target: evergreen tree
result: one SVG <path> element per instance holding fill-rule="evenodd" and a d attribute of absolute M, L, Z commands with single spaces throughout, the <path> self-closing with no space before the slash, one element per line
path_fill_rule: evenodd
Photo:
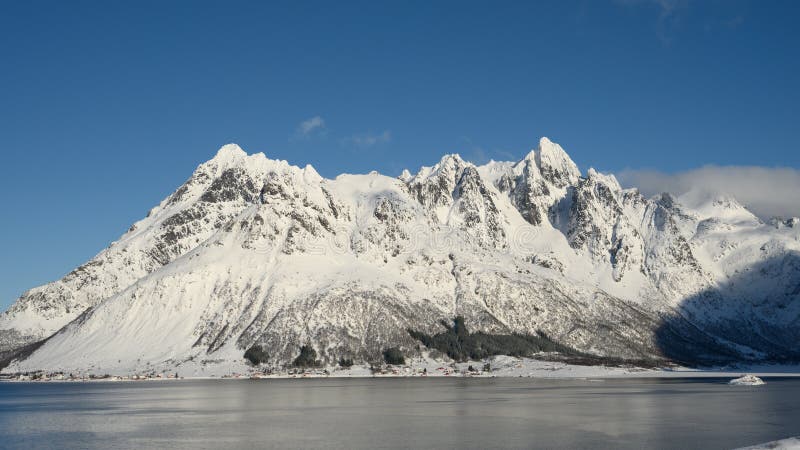
<path fill-rule="evenodd" d="M 353 364 L 353 360 L 351 359 L 347 359 L 343 357 L 341 357 L 338 362 L 339 366 L 344 368 L 348 368 L 352 366 Z"/>
<path fill-rule="evenodd" d="M 300 353 L 293 363 L 293 366 L 302 368 L 317 367 L 321 366 L 321 361 L 316 360 L 317 356 L 316 352 L 310 344 L 308 345 L 303 345 L 300 350 Z"/>
<path fill-rule="evenodd" d="M 405 364 L 405 360 L 403 355 L 399 348 L 395 347 L 386 349 L 383 353 L 384 360 L 387 364 L 396 365 L 401 365 Z"/>
<path fill-rule="evenodd" d="M 255 344 L 244 353 L 244 357 L 254 365 L 262 364 L 268 362 L 269 356 L 261 345 Z"/>

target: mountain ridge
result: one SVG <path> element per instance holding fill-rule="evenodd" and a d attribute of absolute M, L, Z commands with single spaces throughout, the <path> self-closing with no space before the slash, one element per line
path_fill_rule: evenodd
<path fill-rule="evenodd" d="M 517 162 L 493 162 L 478 166 L 455 155 L 444 155 L 437 164 L 395 178 L 373 173 L 322 178 L 310 164 L 303 169 L 258 153 L 250 156 L 235 144 L 225 145 L 172 193 L 105 250 L 61 279 L 28 291 L 0 317 L 0 354 L 47 340 L 24 357 L 10 357 L 8 370 L 83 369 L 130 371 L 144 367 L 242 366 L 244 350 L 257 343 L 268 349 L 277 365 L 288 362 L 302 343 L 311 342 L 326 362 L 343 357 L 372 360 L 386 347 L 397 345 L 413 353 L 417 344 L 406 332 L 409 327 L 435 335 L 441 320 L 464 315 L 476 330 L 547 334 L 563 344 L 593 355 L 630 359 L 689 360 L 674 348 L 702 342 L 694 362 L 794 359 L 800 309 L 800 228 L 791 220 L 765 224 L 732 199 L 693 200 L 691 208 L 669 194 L 646 199 L 635 189 L 622 189 L 615 177 L 589 169 L 584 176 L 560 145 L 542 137 L 537 148 Z"/>

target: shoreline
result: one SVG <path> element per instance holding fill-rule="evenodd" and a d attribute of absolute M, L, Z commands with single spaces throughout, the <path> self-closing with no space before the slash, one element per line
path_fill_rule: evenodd
<path fill-rule="evenodd" d="M 445 376 L 418 376 L 384 375 L 355 376 L 317 375 L 297 376 L 273 375 L 253 378 L 248 376 L 234 377 L 192 377 L 170 378 L 148 378 L 136 379 L 124 378 L 60 379 L 27 379 L 23 380 L 15 379 L 0 379 L 0 384 L 5 383 L 13 384 L 24 383 L 30 384 L 51 383 L 130 383 L 163 382 L 206 381 L 208 380 L 227 381 L 294 380 L 311 380 L 330 379 L 335 380 L 350 379 L 355 380 L 378 379 L 460 379 L 464 378 L 487 379 L 521 379 L 555 381 L 581 381 L 596 382 L 626 380 L 691 380 L 714 379 L 734 379 L 746 374 L 753 375 L 766 380 L 773 379 L 789 379 L 800 378 L 800 373 L 750 372 L 731 372 L 721 373 L 707 372 L 699 374 L 693 374 L 688 372 L 674 375 L 653 374 L 649 375 L 613 376 L 551 376 L 547 377 L 535 376 L 511 376 L 483 375 L 465 376 L 461 375 Z"/>
<path fill-rule="evenodd" d="M 259 370 L 252 367 L 207 366 L 199 367 L 181 367 L 157 370 L 106 371 L 66 370 L 48 372 L 15 373 L 3 374 L 0 382 L 120 382 L 202 380 L 268 380 L 272 379 L 367 378 L 518 378 L 564 380 L 664 379 L 736 378 L 748 373 L 763 378 L 800 378 L 800 365 L 749 365 L 699 368 L 681 367 L 646 368 L 639 367 L 585 366 L 526 358 L 496 357 L 490 360 L 460 363 L 446 362 L 424 359 L 412 361 L 408 365 L 384 366 L 375 370 L 366 365 L 355 365 L 349 368 L 325 367 L 299 369 Z M 485 371 L 484 364 L 490 365 Z"/>

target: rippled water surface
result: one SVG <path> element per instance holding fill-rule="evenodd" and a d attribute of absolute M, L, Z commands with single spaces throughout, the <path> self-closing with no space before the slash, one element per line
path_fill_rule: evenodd
<path fill-rule="evenodd" d="M 728 387 L 726 379 L 684 380 L 630 380 L 440 379 L 406 379 L 198 380 L 137 382 L 52 383 L 0 383 L 0 448 L 489 448 L 733 448 L 800 434 L 800 379 L 767 379 L 768 385 L 759 387 Z"/>

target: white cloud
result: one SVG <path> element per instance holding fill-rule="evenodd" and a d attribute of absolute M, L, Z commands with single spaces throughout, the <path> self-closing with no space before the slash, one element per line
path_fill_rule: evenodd
<path fill-rule="evenodd" d="M 758 216 L 765 219 L 774 216 L 789 217 L 800 216 L 800 170 L 792 168 L 778 167 L 773 168 L 756 166 L 707 166 L 700 168 L 673 174 L 669 174 L 652 170 L 626 170 L 616 174 L 622 185 L 628 187 L 637 187 L 644 195 L 649 196 L 664 192 L 681 195 L 691 191 L 702 191 L 714 194 L 722 194 L 732 196 Z"/>
<path fill-rule="evenodd" d="M 323 118 L 319 116 L 315 116 L 311 118 L 300 123 L 297 130 L 298 135 L 304 136 L 308 136 L 315 132 L 323 131 L 325 128 L 325 122 Z"/>
<path fill-rule="evenodd" d="M 356 134 L 344 140 L 345 144 L 351 144 L 360 147 L 369 147 L 374 145 L 391 141 L 391 133 L 388 129 L 379 134 L 367 133 Z"/>

